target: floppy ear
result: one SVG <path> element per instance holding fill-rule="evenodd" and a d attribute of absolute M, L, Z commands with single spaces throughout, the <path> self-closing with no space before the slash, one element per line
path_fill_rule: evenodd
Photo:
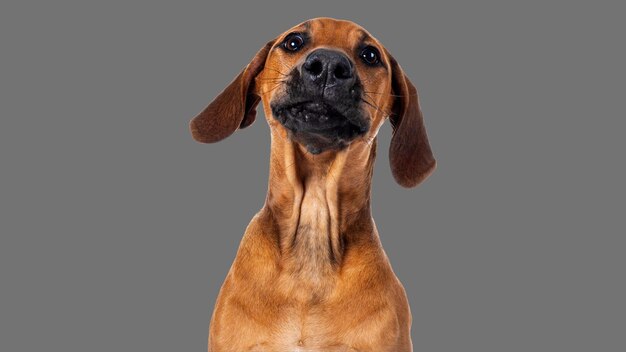
<path fill-rule="evenodd" d="M 190 129 L 193 137 L 197 142 L 210 143 L 219 141 L 229 136 L 238 128 L 244 128 L 248 126 L 256 119 L 256 108 L 261 98 L 255 93 L 254 84 L 254 78 L 263 70 L 267 56 L 273 44 L 272 40 L 266 44 L 255 56 L 252 60 L 224 90 L 201 112 L 190 121 Z"/>
<path fill-rule="evenodd" d="M 392 71 L 392 93 L 397 96 L 394 101 L 390 118 L 393 130 L 393 135 L 390 146 L 389 156 L 392 173 L 395 179 L 403 187 L 414 187 L 423 181 L 434 171 L 436 164 L 428 139 L 419 102 L 417 91 L 395 59 L 389 55 Z"/>

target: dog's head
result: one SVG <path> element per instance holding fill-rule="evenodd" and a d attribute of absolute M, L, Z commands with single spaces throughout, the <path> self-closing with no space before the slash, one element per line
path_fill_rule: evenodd
<path fill-rule="evenodd" d="M 290 29 L 265 45 L 237 77 L 214 101 L 192 120 L 190 125 L 193 137 L 198 141 L 206 143 L 216 142 L 227 137 L 237 129 L 247 127 L 255 120 L 257 104 L 263 99 L 268 123 L 272 129 L 283 129 L 284 135 L 301 145 L 314 155 L 330 150 L 341 150 L 356 142 L 369 142 L 375 137 L 383 121 L 389 118 L 393 128 L 393 136 L 390 147 L 390 161 L 393 174 L 398 183 L 406 187 L 416 186 L 433 172 L 436 164 L 427 137 L 416 89 L 406 76 L 397 62 L 379 42 L 361 27 L 351 22 L 324 18 L 307 21 Z"/>

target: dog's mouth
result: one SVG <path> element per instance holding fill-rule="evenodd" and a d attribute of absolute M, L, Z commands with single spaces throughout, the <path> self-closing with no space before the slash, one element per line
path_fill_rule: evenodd
<path fill-rule="evenodd" d="M 306 129 L 313 133 L 317 131 L 322 132 L 332 129 L 344 127 L 351 127 L 356 132 L 365 132 L 368 128 L 355 115 L 355 112 L 350 109 L 344 109 L 341 111 L 337 108 L 323 101 L 306 101 L 287 105 L 274 111 L 275 115 L 281 123 L 291 125 L 301 130 Z"/>
<path fill-rule="evenodd" d="M 291 102 L 280 104 L 272 104 L 273 115 L 283 126 L 289 130 L 291 138 L 302 144 L 313 154 L 318 154 L 328 149 L 340 149 L 346 147 L 352 140 L 366 133 L 369 128 L 369 120 L 365 118 L 364 111 L 358 106 L 341 107 L 322 100 L 308 100 L 306 101 Z"/>

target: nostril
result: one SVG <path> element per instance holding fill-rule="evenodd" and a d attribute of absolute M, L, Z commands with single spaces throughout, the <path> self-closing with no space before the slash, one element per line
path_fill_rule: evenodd
<path fill-rule="evenodd" d="M 352 77 L 352 71 L 349 66 L 343 65 L 337 65 L 334 70 L 333 73 L 336 78 L 341 79 L 348 79 Z"/>
<path fill-rule="evenodd" d="M 316 76 L 320 75 L 323 71 L 323 65 L 321 61 L 319 60 L 312 60 L 314 61 L 307 62 L 304 68 L 310 73 L 315 76 Z"/>

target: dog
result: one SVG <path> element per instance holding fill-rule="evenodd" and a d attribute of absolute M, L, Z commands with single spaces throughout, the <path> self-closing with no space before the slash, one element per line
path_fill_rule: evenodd
<path fill-rule="evenodd" d="M 208 352 L 356 351 L 389 352 L 412 352 L 410 332 L 412 318 L 405 290 L 395 275 L 380 242 L 370 209 L 370 192 L 378 129 L 389 119 L 393 132 L 389 152 L 390 166 L 395 180 L 404 187 L 415 187 L 434 171 L 436 164 L 427 136 L 416 89 L 395 59 L 371 34 L 353 22 L 328 18 L 316 18 L 297 25 L 266 44 L 226 88 L 189 123 L 193 139 L 205 143 L 217 142 L 254 123 L 257 105 L 262 102 L 271 137 L 269 186 L 264 206 L 254 217 L 245 232 L 233 264 L 219 293 L 209 328 Z"/>

